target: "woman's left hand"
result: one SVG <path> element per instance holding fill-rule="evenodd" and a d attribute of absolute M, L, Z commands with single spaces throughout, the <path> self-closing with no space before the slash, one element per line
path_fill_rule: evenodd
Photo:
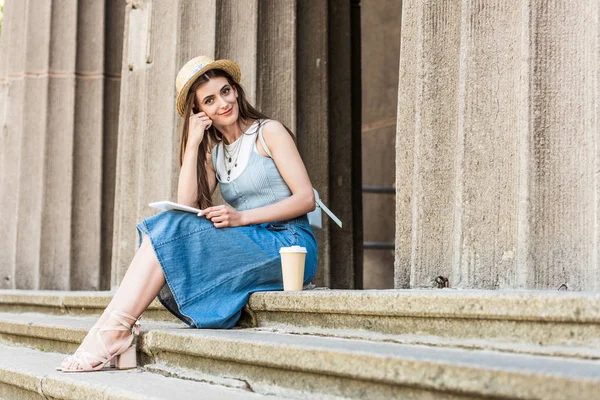
<path fill-rule="evenodd" d="M 204 216 L 212 222 L 216 228 L 242 226 L 242 213 L 236 210 L 228 205 L 220 205 L 207 208 L 201 211 L 197 216 Z"/>

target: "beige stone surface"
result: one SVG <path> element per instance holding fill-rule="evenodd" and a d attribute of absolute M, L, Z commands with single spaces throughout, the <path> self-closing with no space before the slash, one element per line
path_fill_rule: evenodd
<path fill-rule="evenodd" d="M 328 69 L 330 55 L 328 50 L 329 42 L 326 35 L 315 35 L 314 32 L 325 31 L 328 24 L 330 11 L 327 2 L 309 0 L 297 2 L 296 28 L 298 40 L 296 46 L 296 79 L 298 83 L 296 88 L 298 101 L 297 106 L 296 137 L 298 147 L 310 177 L 313 187 L 317 189 L 321 198 L 329 205 L 329 184 L 330 168 L 328 163 L 324 162 L 330 149 L 330 137 L 328 128 L 330 117 L 329 109 L 330 91 L 328 85 L 330 73 Z M 320 285 L 331 286 L 331 276 L 330 272 L 332 257 L 330 237 L 332 226 L 328 223 L 323 223 L 323 229 L 314 232 L 317 239 L 319 251 L 319 258 L 315 281 Z"/>
<path fill-rule="evenodd" d="M 7 10 L 4 33 L 0 39 L 0 57 L 3 61 L 0 76 L 0 103 L 2 131 L 2 158 L 0 170 L 0 218 L 8 224 L 2 235 L 0 268 L 3 288 L 36 289 L 102 289 L 101 246 L 107 235 L 112 236 L 112 230 L 102 232 L 103 217 L 107 212 L 103 199 L 103 181 L 103 165 L 105 120 L 111 120 L 103 111 L 111 106 L 104 96 L 105 36 L 105 15 L 110 14 L 116 21 L 110 28 L 118 28 L 119 3 L 91 3 L 72 0 L 61 3 L 42 2 L 38 4 L 9 1 L 6 5 Z M 110 39 L 122 40 L 122 32 Z M 112 215 L 112 203 L 107 211 Z"/>
<path fill-rule="evenodd" d="M 327 313 L 343 313 L 398 316 L 402 315 L 433 316 L 461 315 L 463 318 L 470 317 L 481 319 L 501 319 L 563 321 L 599 323 L 600 319 L 600 294 L 593 292 L 581 292 L 577 293 L 516 290 L 496 291 L 472 290 L 375 290 L 369 291 L 333 290 L 310 290 L 299 292 L 271 292 L 257 293 L 250 297 L 249 307 L 253 310 L 267 310 L 308 312 L 315 311 Z"/>
<path fill-rule="evenodd" d="M 112 292 L 77 292 L 43 291 L 0 290 L 0 310 L 3 312 L 33 312 L 65 315 L 84 316 L 92 315 L 99 316 L 108 305 L 114 293 Z M 156 298 L 155 298 L 143 314 L 144 319 L 163 321 L 179 322 L 179 320 L 165 309 Z"/>
<path fill-rule="evenodd" d="M 536 352 L 551 351 L 555 354 L 567 354 L 565 349 L 547 349 L 552 346 L 569 346 L 571 354 L 580 354 L 579 346 L 599 349 L 600 301 L 597 293 L 582 293 L 531 291 L 402 290 L 363 291 L 313 290 L 299 293 L 274 292 L 258 293 L 251 296 L 249 306 L 255 320 L 249 326 L 272 327 L 284 326 L 289 329 L 316 328 L 320 329 L 359 330 L 359 334 L 371 332 L 392 335 L 410 335 L 433 336 L 450 339 L 468 339 L 470 343 L 465 347 L 476 347 L 472 340 L 493 340 L 497 348 L 526 345 L 539 345 L 544 347 Z M 0 309 L 9 313 L 32 312 L 70 316 L 98 316 L 110 301 L 111 292 L 0 291 Z M 181 323 L 155 300 L 144 314 L 144 320 Z"/>
<path fill-rule="evenodd" d="M 404 6 L 402 37 L 410 36 L 409 42 L 402 41 L 398 107 L 397 162 L 396 186 L 397 190 L 397 230 L 396 234 L 397 276 L 406 273 L 403 262 L 410 261 L 410 287 L 431 286 L 430 282 L 438 275 L 447 275 L 453 259 L 452 233 L 454 228 L 454 217 L 453 212 L 455 183 L 454 166 L 456 162 L 455 148 L 455 131 L 457 124 L 457 90 L 458 76 L 455 69 L 449 68 L 458 62 L 460 43 L 457 36 L 460 31 L 460 4 L 455 2 L 432 2 L 424 4 L 410 3 Z M 405 52 L 407 46 L 416 46 L 416 54 L 412 54 L 412 49 Z M 414 110 L 407 102 L 414 102 Z M 407 287 L 405 282 L 396 287 Z M 407 279 L 397 277 L 396 281 Z M 431 268 L 423 267 L 424 262 Z M 439 15 L 446 16 L 438 20 Z M 432 104 L 428 108 L 423 104 Z M 408 98 L 404 100 L 404 92 Z M 410 226 L 402 225 L 408 222 Z"/>
<path fill-rule="evenodd" d="M 100 289 L 105 290 L 111 288 L 111 271 L 114 219 L 114 211 L 116 176 L 117 152 L 121 75 L 123 48 L 125 5 L 121 0 L 109 0 L 106 4 L 106 24 L 104 78 L 104 103 L 103 112 L 104 120 L 103 141 L 102 214 L 102 236 L 100 270 Z"/>
<path fill-rule="evenodd" d="M 102 196 L 104 111 L 105 15 L 106 10 L 104 2 L 95 2 L 89 3 L 81 2 L 78 7 L 77 61 L 75 71 L 77 77 L 75 98 L 76 102 L 73 159 L 74 170 L 73 181 L 72 236 L 77 239 L 73 244 L 71 279 L 72 288 L 90 290 L 100 290 L 102 228 Z"/>
<path fill-rule="evenodd" d="M 244 381 L 256 392 L 297 398 L 339 396 L 346 398 L 360 398 L 367 392 L 374 398 L 387 398 L 401 396 L 409 398 L 434 398 L 438 396 L 471 396 L 478 397 L 493 396 L 515 398 L 592 398 L 600 386 L 598 361 L 592 361 L 478 350 L 473 341 L 469 351 L 463 348 L 446 348 L 448 341 L 428 342 L 435 347 L 410 344 L 404 344 L 400 341 L 378 341 L 367 335 L 354 336 L 350 334 L 343 339 L 323 336 L 319 331 L 289 331 L 269 332 L 249 329 L 239 330 L 198 330 L 176 327 L 170 323 L 143 324 L 144 333 L 139 344 L 146 362 L 166 367 L 165 371 L 174 368 L 191 369 L 190 376 L 206 374 Z M 1 314 L 0 328 L 7 333 L 0 336 L 4 341 L 8 334 L 22 339 L 12 344 L 34 345 L 34 340 L 43 340 L 37 343 L 48 344 L 50 339 L 64 343 L 81 340 L 72 335 L 82 336 L 93 322 L 93 318 Z M 19 371 L 18 365 L 11 365 L 10 371 Z M 73 351 L 65 347 L 59 351 Z M 26 342 L 22 338 L 30 338 L 31 342 Z M 56 346 L 43 349 L 60 349 Z"/>
<path fill-rule="evenodd" d="M 137 369 L 128 371 L 109 371 L 94 373 L 84 373 L 68 374 L 53 370 L 65 356 L 59 354 L 42 352 L 26 349 L 12 348 L 0 345 L 0 349 L 4 357 L 0 361 L 0 383 L 21 389 L 18 393 L 38 393 L 42 398 L 65 399 L 155 399 L 196 398 L 201 394 L 201 398 L 212 399 L 255 399 L 265 397 L 248 391 L 180 379 L 166 377 Z"/>
<path fill-rule="evenodd" d="M 244 88 L 248 99 L 252 104 L 256 104 L 257 86 L 257 80 L 259 75 L 258 50 L 258 33 L 260 29 L 258 22 L 259 16 L 259 0 L 248 0 L 244 2 L 244 7 L 239 7 L 235 2 L 217 2 L 217 15 L 220 22 L 217 24 L 216 41 L 216 59 L 234 59 L 238 64 L 242 72 L 241 84 Z"/>
<path fill-rule="evenodd" d="M 488 330 L 477 329 L 473 331 L 466 323 L 462 332 L 449 324 L 445 324 L 436 332 L 432 329 L 423 333 L 424 323 L 416 324 L 409 318 L 400 319 L 395 333 L 381 333 L 391 332 L 389 323 L 387 332 L 381 329 L 380 318 L 375 317 L 368 323 L 364 320 L 360 322 L 360 318 L 345 316 L 334 316 L 330 318 L 320 315 L 308 319 L 306 315 L 297 315 L 293 316 L 288 313 L 263 313 L 258 319 L 260 327 L 255 330 L 275 333 L 305 335 L 311 335 L 344 339 L 354 339 L 378 342 L 419 345 L 442 348 L 455 348 L 471 350 L 489 350 L 510 353 L 591 360 L 600 361 L 600 348 L 591 346 L 596 337 L 594 333 L 575 344 L 565 344 L 564 338 L 572 335 L 573 331 L 567 331 L 555 345 L 549 340 L 540 341 L 539 337 L 528 337 L 531 332 L 523 329 L 523 324 L 503 324 L 496 332 L 511 330 L 511 335 L 495 336 Z M 461 337 L 452 336 L 460 333 Z"/>
<path fill-rule="evenodd" d="M 557 289 L 563 285 L 572 290 L 598 290 L 597 187 L 595 144 L 597 140 L 598 42 L 598 2 L 582 0 L 573 7 L 534 1 L 516 0 L 508 2 L 492 2 L 484 8 L 477 2 L 456 3 L 442 2 L 407 3 L 403 15 L 396 157 L 396 288 L 427 287 L 437 275 L 447 278 L 451 287 L 493 289 L 514 288 Z"/>
<path fill-rule="evenodd" d="M 272 292 L 255 294 L 251 297 L 249 306 L 255 316 L 255 326 L 291 329 L 308 328 L 346 330 L 350 329 L 392 335 L 409 335 L 432 336 L 450 339 L 468 339 L 469 344 L 457 344 L 466 347 L 478 346 L 472 340 L 487 340 L 497 342 L 486 346 L 523 353 L 521 345 L 543 346 L 536 349 L 525 349 L 529 352 L 577 355 L 581 353 L 581 346 L 600 350 L 600 306 L 598 293 L 552 293 L 528 291 L 467 291 L 401 290 L 379 291 L 322 291 L 316 290 L 297 293 Z M 553 346 L 568 346 L 572 349 L 549 349 Z M 405 340 L 394 336 L 388 336 L 385 340 Z"/>
<path fill-rule="evenodd" d="M 414 127 L 415 123 L 414 117 L 416 110 L 417 102 L 415 98 L 417 66 L 416 60 L 417 56 L 417 43 L 419 29 L 417 21 L 418 3 L 414 2 L 404 2 L 402 12 L 401 41 L 399 75 L 399 81 L 397 110 L 396 153 L 395 158 L 396 166 L 395 181 L 396 193 L 395 236 L 394 287 L 398 289 L 409 288 L 411 276 L 413 228 L 413 199 L 414 195 L 412 190 L 415 156 L 414 151 L 416 134 L 408 127 Z"/>
<path fill-rule="evenodd" d="M 76 43 L 77 31 L 77 3 L 72 1 L 59 8 L 55 7 L 51 9 L 50 42 L 50 57 L 48 69 L 52 71 L 48 84 L 48 99 L 46 147 L 46 154 L 44 161 L 44 186 L 43 193 L 38 193 L 42 198 L 41 238 L 39 243 L 40 261 L 39 270 L 40 288 L 53 289 L 66 289 L 70 287 L 72 216 L 73 172 L 74 118 L 76 79 L 72 72 L 75 68 L 77 55 Z M 37 251 L 38 244 L 29 243 L 29 251 Z"/>
<path fill-rule="evenodd" d="M 97 320 L 97 316 L 92 317 L 88 316 L 52 315 L 37 313 L 11 313 L 1 312 L 0 317 L 0 342 L 22 346 L 26 346 L 45 351 L 52 351 L 66 353 L 71 353 L 75 351 L 89 330 Z M 141 325 L 142 336 L 149 330 L 157 329 L 182 328 L 186 326 L 180 322 L 149 321 L 144 319 Z"/>
<path fill-rule="evenodd" d="M 168 377 L 170 377 L 205 383 L 244 390 L 252 390 L 246 381 L 241 380 L 225 378 L 207 374 L 195 372 L 188 369 L 175 368 L 160 364 L 147 364 L 143 366 L 143 370 Z"/>
<path fill-rule="evenodd" d="M 258 375 L 250 368 L 243 371 L 230 366 L 232 362 L 315 374 L 351 378 L 353 382 L 344 387 L 338 385 L 343 382 L 332 379 L 328 386 L 319 388 L 331 394 L 355 398 L 361 397 L 355 390 L 360 383 L 373 382 L 373 387 L 362 387 L 376 398 L 383 398 L 384 391 L 380 391 L 378 384 L 395 384 L 395 391 L 386 394 L 400 395 L 402 387 L 408 386 L 419 389 L 459 393 L 477 396 L 504 396 L 514 398 L 562 398 L 572 396 L 583 398 L 592 398 L 599 385 L 597 362 L 571 360 L 532 356 L 502 354 L 491 352 L 475 352 L 457 349 L 433 349 L 422 346 L 411 346 L 346 340 L 316 337 L 273 334 L 263 332 L 192 330 L 177 332 L 149 332 L 144 343 L 154 352 L 161 351 L 157 359 L 167 358 L 170 351 L 199 357 L 196 368 L 240 374 L 253 384 Z M 303 385 L 309 385 L 308 381 L 299 375 Z M 219 365 L 215 360 L 226 360 L 225 365 Z M 287 382 L 284 373 L 278 383 Z"/>
<path fill-rule="evenodd" d="M 27 26 L 24 34 L 27 47 L 23 69 L 18 72 L 23 82 L 23 93 L 19 100 L 23 102 L 20 122 L 22 129 L 19 139 L 20 145 L 12 151 L 20 151 L 18 175 L 19 183 L 17 195 L 18 206 L 16 210 L 17 220 L 16 239 L 15 243 L 16 262 L 14 287 L 20 289 L 39 288 L 39 274 L 41 230 L 44 182 L 44 163 L 46 147 L 48 108 L 48 85 L 50 77 L 47 72 L 49 63 L 51 3 L 43 3 L 38 7 L 26 9 Z M 24 51 L 23 48 L 13 50 Z"/>
<path fill-rule="evenodd" d="M 257 81 L 257 97 L 256 105 L 262 112 L 273 117 L 281 122 L 294 132 L 296 131 L 297 106 L 296 87 L 296 45 L 297 41 L 296 32 L 296 1 L 289 0 L 274 2 L 261 0 L 259 4 L 260 10 L 258 17 L 259 34 L 258 39 L 258 51 L 257 60 L 259 64 L 259 73 Z"/>

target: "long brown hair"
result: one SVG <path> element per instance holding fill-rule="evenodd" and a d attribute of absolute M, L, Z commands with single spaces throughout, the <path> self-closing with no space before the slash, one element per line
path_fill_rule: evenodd
<path fill-rule="evenodd" d="M 239 112 L 238 117 L 238 124 L 242 130 L 241 121 L 246 125 L 249 119 L 255 120 L 268 119 L 268 117 L 256 109 L 247 101 L 244 89 L 237 83 L 233 79 L 229 74 L 222 70 L 218 69 L 214 69 L 208 71 L 199 77 L 191 86 L 188 92 L 185 105 L 185 109 L 183 118 L 184 122 L 181 136 L 180 151 L 180 168 L 183 163 L 183 159 L 186 149 L 189 130 L 189 119 L 195 106 L 199 109 L 195 103 L 195 93 L 198 88 L 212 78 L 219 77 L 223 77 L 227 79 L 229 84 L 236 90 L 238 95 L 237 100 Z M 209 150 L 215 145 L 223 140 L 223 134 L 212 124 L 199 146 L 197 160 L 197 203 L 201 209 L 212 206 L 211 196 L 206 168 L 206 156 Z M 293 133 L 284 125 L 285 128 L 295 140 Z"/>

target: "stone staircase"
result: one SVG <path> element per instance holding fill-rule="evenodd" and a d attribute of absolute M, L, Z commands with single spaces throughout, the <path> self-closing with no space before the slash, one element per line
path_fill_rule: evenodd
<path fill-rule="evenodd" d="M 110 299 L 110 293 L 86 292 L 0 291 L 0 398 L 53 398 L 60 399 L 93 398 L 129 399 L 140 398 L 207 398 L 238 399 L 266 397 L 308 399 L 447 399 L 470 398 L 543 399 L 596 399 L 600 390 L 600 293 L 444 290 L 349 291 L 314 290 L 298 293 L 272 292 L 253 295 L 238 328 L 230 330 L 191 330 L 176 320 L 155 301 L 144 314 L 138 350 L 140 368 L 136 370 L 78 374 L 65 374 L 54 370 L 66 353 L 73 352 Z"/>

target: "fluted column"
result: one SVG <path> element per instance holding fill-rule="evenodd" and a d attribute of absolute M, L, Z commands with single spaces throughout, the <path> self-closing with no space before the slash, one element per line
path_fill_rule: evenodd
<path fill-rule="evenodd" d="M 157 212 L 147 206 L 148 202 L 164 199 L 176 200 L 179 167 L 178 156 L 181 121 L 174 108 L 175 93 L 174 82 L 178 70 L 190 58 L 202 54 L 217 58 L 230 58 L 239 63 L 242 70 L 242 83 L 250 100 L 267 115 L 284 123 L 297 135 L 299 147 L 315 185 L 325 201 L 329 201 L 328 189 L 333 176 L 328 171 L 328 141 L 334 136 L 329 133 L 331 111 L 325 106 L 331 89 L 326 86 L 330 40 L 327 25 L 329 3 L 319 1 L 298 3 L 294 0 L 252 0 L 241 3 L 227 0 L 180 1 L 166 2 L 140 0 L 128 5 L 126 13 L 125 44 L 120 114 L 112 273 L 112 286 L 118 285 L 131 261 L 138 243 L 135 223 Z M 337 265 L 330 251 L 329 227 L 319 234 L 321 262 L 318 280 L 319 284 L 330 284 L 333 269 L 337 268 L 345 274 L 352 272 L 352 242 L 344 235 L 348 248 L 339 249 L 340 261 Z M 349 224 L 345 232 L 352 232 L 351 210 L 347 218 L 346 198 L 329 203 Z M 305 30 L 297 24 L 299 20 L 307 20 L 308 15 L 318 17 L 313 30 Z M 341 175 L 350 175 L 349 157 L 338 167 Z M 332 89 L 349 97 L 350 88 L 341 86 Z M 315 49 L 306 50 L 308 42 L 318 44 Z M 352 278 L 344 279 L 342 285 L 353 285 Z M 337 135 L 342 135 L 341 128 L 336 128 Z M 305 7 L 309 2 L 318 8 Z M 309 55 L 314 58 L 298 59 Z"/>
<path fill-rule="evenodd" d="M 396 160 L 396 248 L 395 277 L 396 287 L 418 287 L 443 286 L 446 278 L 450 287 L 495 289 L 506 288 L 600 290 L 598 258 L 598 75 L 600 71 L 598 3 L 592 0 L 566 4 L 533 0 L 491 1 L 404 1 L 401 49 Z"/>
<path fill-rule="evenodd" d="M 20 189 L 19 180 L 21 153 L 21 140 L 23 129 L 23 115 L 26 61 L 25 57 L 26 53 L 22 49 L 26 46 L 27 14 L 26 2 L 8 1 L 5 3 L 2 33 L 0 37 L 0 65 L 2 69 L 0 77 L 0 114 L 2 131 L 0 147 L 1 156 L 0 163 L 0 216 L 6 227 L 0 230 L 0 265 L 1 277 L 0 284 L 3 289 L 12 289 L 17 287 L 17 281 L 15 268 L 17 257 L 16 246 L 19 198 L 18 194 Z M 21 281 L 18 286 L 33 287 L 36 282 L 27 282 Z"/>
<path fill-rule="evenodd" d="M 102 229 L 102 223 L 112 216 L 112 210 L 103 209 L 103 171 L 105 160 L 104 142 L 112 133 L 110 115 L 104 112 L 108 107 L 104 101 L 105 23 L 107 13 L 122 14 L 124 5 L 119 2 L 93 2 L 72 0 L 23 2 L 10 0 L 5 3 L 5 23 L 0 43 L 0 120 L 2 126 L 0 170 L 0 218 L 5 225 L 0 238 L 0 271 L 2 288 L 36 289 L 99 289 L 107 287 L 101 276 L 107 265 L 102 259 L 102 244 L 111 240 L 112 232 Z M 113 30 L 122 32 L 122 25 L 112 24 Z"/>

